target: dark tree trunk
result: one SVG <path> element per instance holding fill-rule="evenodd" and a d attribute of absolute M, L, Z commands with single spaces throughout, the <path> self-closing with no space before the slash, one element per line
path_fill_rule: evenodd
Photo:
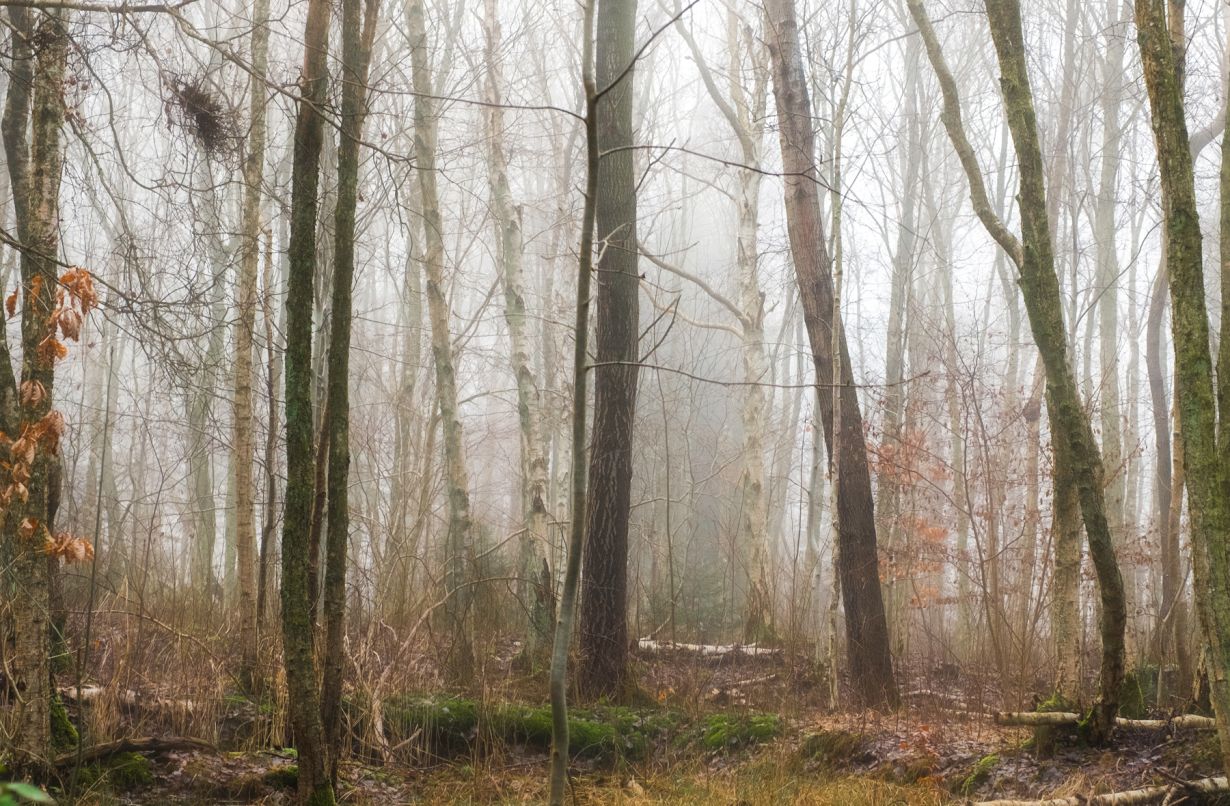
<path fill-rule="evenodd" d="M 281 618 L 290 715 L 298 756 L 298 787 L 300 799 L 315 806 L 331 806 L 335 801 L 327 770 L 314 649 L 313 591 L 309 587 L 309 561 L 314 482 L 312 387 L 312 319 L 316 257 L 316 236 L 320 158 L 323 136 L 323 118 L 317 110 L 326 102 L 330 4 L 325 0 L 310 0 L 305 27 L 304 57 L 294 143 L 286 321 L 285 396 L 287 479 L 282 540 Z"/>
<path fill-rule="evenodd" d="M 348 489 L 350 457 L 349 424 L 349 358 L 352 317 L 352 290 L 355 256 L 355 237 L 360 145 L 365 114 L 367 71 L 379 0 L 367 0 L 366 15 L 360 15 L 362 0 L 344 0 L 342 7 L 342 115 L 337 164 L 338 198 L 335 213 L 335 258 L 328 368 L 328 379 L 325 427 L 328 431 L 327 493 L 328 503 L 324 579 L 324 612 L 325 632 L 321 704 L 323 728 L 329 762 L 330 781 L 336 787 L 338 758 L 341 752 L 341 718 L 349 515 Z"/>
<path fill-rule="evenodd" d="M 635 158 L 632 148 L 633 72 L 630 66 L 634 54 L 635 0 L 600 0 L 596 20 L 596 84 L 598 89 L 597 122 L 601 158 L 598 169 L 596 207 L 596 232 L 598 240 L 596 362 L 594 373 L 595 404 L 590 453 L 580 622 L 581 656 L 577 683 L 584 697 L 622 697 L 628 685 L 626 616 L 628 537 L 632 468 L 632 447 L 638 376 L 639 280 L 636 228 Z"/>
<path fill-rule="evenodd" d="M 830 458 L 836 446 L 840 453 L 838 496 L 840 586 L 846 617 L 847 653 L 850 677 L 864 705 L 893 705 L 897 700 L 887 625 L 879 578 L 873 498 L 861 415 L 843 328 L 840 337 L 841 431 L 834 436 L 832 395 L 819 394 L 820 411 Z M 822 227 L 811 107 L 801 61 L 798 27 L 792 0 L 766 0 L 769 39 L 784 172 L 788 231 L 818 385 L 833 385 L 833 293 L 831 265 Z"/>

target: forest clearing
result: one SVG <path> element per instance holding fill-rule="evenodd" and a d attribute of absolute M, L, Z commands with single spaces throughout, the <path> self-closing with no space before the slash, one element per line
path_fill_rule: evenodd
<path fill-rule="evenodd" d="M 1230 432 L 1230 135 L 1230 3 L 1213 0 L 0 0 L 0 336 L 0 805 L 217 803 L 946 804 L 1061 806 L 1230 802 Z"/>

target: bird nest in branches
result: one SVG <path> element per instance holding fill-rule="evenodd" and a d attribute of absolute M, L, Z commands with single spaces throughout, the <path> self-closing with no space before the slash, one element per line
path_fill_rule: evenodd
<path fill-rule="evenodd" d="M 216 92 L 211 91 L 200 78 L 171 77 L 166 82 L 168 93 L 164 106 L 168 119 L 168 127 L 176 126 L 194 138 L 209 157 L 224 158 L 237 152 L 239 138 L 234 113 L 224 105 Z"/>

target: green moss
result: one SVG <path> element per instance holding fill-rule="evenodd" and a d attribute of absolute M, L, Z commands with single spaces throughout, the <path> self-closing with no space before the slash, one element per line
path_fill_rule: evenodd
<path fill-rule="evenodd" d="M 1119 715 L 1133 719 L 1142 719 L 1148 715 L 1149 704 L 1156 701 L 1157 687 L 1157 666 L 1143 665 L 1137 667 L 1125 676 L 1120 691 Z"/>
<path fill-rule="evenodd" d="M 479 705 L 473 700 L 457 697 L 432 698 L 428 697 L 401 696 L 392 698 L 384 705 L 384 718 L 386 726 L 401 736 L 410 736 L 420 730 L 434 752 L 456 752 L 466 749 L 476 737 L 479 721 Z"/>
<path fill-rule="evenodd" d="M 112 756 L 101 763 L 85 766 L 80 773 L 79 784 L 82 789 L 89 790 L 105 785 L 114 792 L 127 792 L 150 785 L 154 780 L 151 762 L 143 755 L 131 751 Z"/>
<path fill-rule="evenodd" d="M 397 697 L 385 704 L 385 725 L 397 737 L 411 736 L 417 732 L 425 737 L 432 752 L 444 754 L 469 752 L 477 748 L 514 744 L 545 750 L 551 747 L 553 720 L 549 706 L 514 704 L 484 704 L 466 698 Z M 569 709 L 570 753 L 573 757 L 607 761 L 643 759 L 649 755 L 653 742 L 676 729 L 684 721 L 679 713 L 658 709 L 600 705 L 589 708 Z"/>
<path fill-rule="evenodd" d="M 245 712 L 249 707 L 262 716 L 273 716 L 275 704 L 269 696 L 254 697 L 241 691 L 228 691 L 223 698 L 224 710 Z"/>
<path fill-rule="evenodd" d="M 680 720 L 676 713 L 665 711 L 646 711 L 614 706 L 599 706 L 594 708 L 571 710 L 569 716 L 569 752 L 573 757 L 608 760 L 623 759 L 638 760 L 648 756 L 653 741 L 670 731 Z M 553 723 L 550 708 L 546 706 L 508 705 L 494 709 L 484 720 L 482 731 L 490 740 L 525 745 L 545 750 L 551 747 Z"/>
<path fill-rule="evenodd" d="M 128 790 L 148 785 L 153 782 L 152 765 L 148 758 L 138 753 L 122 753 L 112 758 L 109 763 L 109 777 L 114 787 L 120 790 Z"/>
<path fill-rule="evenodd" d="M 836 770 L 847 766 L 865 752 L 866 739 L 863 735 L 841 730 L 829 730 L 807 735 L 800 746 L 799 754 L 802 759 L 818 763 L 822 767 L 829 770 Z"/>
<path fill-rule="evenodd" d="M 1039 703 L 1035 709 L 1038 712 L 1067 712 L 1077 710 L 1075 705 L 1070 701 L 1060 692 L 1056 691 L 1047 699 Z"/>
<path fill-rule="evenodd" d="M 994 753 L 980 758 L 974 765 L 971 771 L 962 782 L 960 792 L 963 796 L 969 796 L 988 779 L 990 775 L 1000 762 L 1000 757 Z"/>
<path fill-rule="evenodd" d="M 68 750 L 76 747 L 79 741 L 79 734 L 69 717 L 66 709 L 58 694 L 52 697 L 50 707 L 51 731 L 53 747 L 58 750 Z"/>
<path fill-rule="evenodd" d="M 1063 738 L 1075 736 L 1078 732 L 1067 726 L 1036 726 L 1033 732 L 1032 748 L 1040 758 L 1048 758 L 1054 755 L 1055 749 Z M 1056 692 L 1046 700 L 1040 703 L 1035 710 L 1039 712 L 1079 712 L 1079 707 L 1067 699 L 1061 692 Z"/>
<path fill-rule="evenodd" d="M 262 782 L 269 787 L 277 789 L 295 789 L 298 785 L 298 767 L 294 764 L 272 768 L 262 776 Z"/>
<path fill-rule="evenodd" d="M 336 802 L 335 796 L 331 786 L 325 784 L 314 790 L 309 796 L 306 801 L 306 806 L 335 806 Z"/>
<path fill-rule="evenodd" d="M 710 715 L 703 720 L 701 728 L 700 739 L 702 746 L 709 750 L 735 749 L 765 742 L 777 737 L 781 731 L 781 720 L 776 714 L 759 714 L 739 715 L 719 713 Z"/>
<path fill-rule="evenodd" d="M 223 698 L 223 705 L 227 708 L 242 708 L 252 703 L 251 699 L 246 695 L 241 692 L 231 691 L 225 694 Z"/>

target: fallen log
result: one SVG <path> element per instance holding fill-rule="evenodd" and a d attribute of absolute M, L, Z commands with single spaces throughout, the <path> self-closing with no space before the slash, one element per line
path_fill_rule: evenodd
<path fill-rule="evenodd" d="M 998 712 L 993 715 L 996 724 L 1008 726 L 1056 726 L 1077 724 L 1081 718 L 1079 714 L 1068 712 Z M 1213 718 L 1190 714 L 1184 714 L 1165 719 L 1131 719 L 1120 717 L 1116 719 L 1116 725 L 1124 728 L 1147 729 L 1188 728 L 1197 729 L 1215 729 L 1215 722 Z"/>
<path fill-rule="evenodd" d="M 733 654 L 741 654 L 751 656 L 774 656 L 782 654 L 782 650 L 777 648 L 763 648 L 753 644 L 710 645 L 662 641 L 658 641 L 648 638 L 642 638 L 637 641 L 638 650 L 646 652 L 687 652 L 707 657 L 723 656 Z"/>
<path fill-rule="evenodd" d="M 168 711 L 191 714 L 197 710 L 197 704 L 191 700 L 178 700 L 140 693 L 130 689 L 112 689 L 95 685 L 81 687 L 78 697 L 78 690 L 74 687 L 61 687 L 57 690 L 63 700 L 70 703 L 91 704 L 106 698 L 113 698 L 117 704 L 133 709 Z"/>
<path fill-rule="evenodd" d="M 216 746 L 206 740 L 190 737 L 129 737 L 91 746 L 82 750 L 79 755 L 75 750 L 64 753 L 56 757 L 53 764 L 58 768 L 70 766 L 78 762 L 91 763 L 123 753 L 163 752 L 181 750 L 191 750 L 216 751 Z"/>
<path fill-rule="evenodd" d="M 1135 806 L 1164 802 L 1175 797 L 1190 794 L 1213 794 L 1230 793 L 1230 783 L 1224 775 L 1185 782 L 1145 787 L 1132 790 L 1094 795 L 1077 795 L 1061 798 L 1034 800 L 1001 800 L 970 802 L 971 806 Z"/>
<path fill-rule="evenodd" d="M 1183 728 L 1202 729 L 1206 730 L 1217 728 L 1214 718 L 1191 714 L 1184 714 L 1165 719 L 1135 719 L 1117 718 L 1117 724 L 1124 727 L 1147 729 Z"/>
<path fill-rule="evenodd" d="M 995 712 L 994 717 L 995 724 L 1013 726 L 1054 726 L 1076 724 L 1081 720 L 1080 714 L 1069 712 Z"/>

